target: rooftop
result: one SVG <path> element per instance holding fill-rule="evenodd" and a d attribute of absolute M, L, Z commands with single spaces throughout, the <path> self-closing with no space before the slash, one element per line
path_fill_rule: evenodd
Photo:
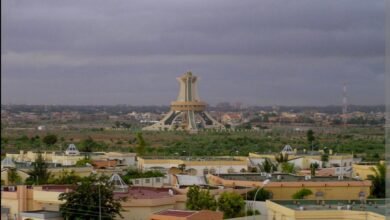
<path fill-rule="evenodd" d="M 334 182 L 351 181 L 358 182 L 362 180 L 359 180 L 347 177 L 343 177 L 343 179 L 338 179 L 338 176 L 311 176 L 310 180 L 305 180 L 305 176 L 300 176 L 289 174 L 279 173 L 275 173 L 270 177 L 260 173 L 241 173 L 239 174 L 220 174 L 219 177 L 227 180 L 231 180 L 252 181 L 261 182 L 267 179 L 270 179 L 272 183 L 273 182 L 309 182 L 307 181 L 314 182 Z"/>
<path fill-rule="evenodd" d="M 128 191 L 126 192 L 114 192 L 115 196 L 115 198 L 125 198 L 129 197 L 133 199 L 153 199 L 166 198 L 171 197 L 170 190 L 172 191 L 172 189 L 168 188 L 163 188 L 143 187 L 129 186 Z M 66 192 L 68 188 L 68 190 L 72 190 L 76 186 L 68 185 L 46 185 L 42 186 L 42 191 L 62 192 Z"/>
<path fill-rule="evenodd" d="M 128 192 L 124 193 L 115 193 L 115 197 L 117 198 L 121 198 L 128 197 L 135 199 L 154 199 L 167 198 L 173 196 L 168 192 L 173 189 L 166 188 L 162 188 L 144 187 L 136 187 L 132 186 L 131 188 L 130 186 Z"/>
<path fill-rule="evenodd" d="M 143 156 L 140 158 L 148 160 L 174 160 L 193 161 L 243 161 L 243 158 L 241 157 L 209 157 L 191 156 Z"/>
<path fill-rule="evenodd" d="M 160 215 L 164 215 L 178 217 L 187 217 L 192 215 L 198 211 L 177 210 L 169 210 L 171 209 L 167 210 L 161 211 L 157 213 L 154 214 Z"/>
<path fill-rule="evenodd" d="M 320 201 L 314 200 L 273 200 L 271 201 L 278 204 L 294 210 L 304 211 L 307 210 L 311 211 L 316 210 L 320 211 L 323 210 L 343 210 L 364 211 L 368 211 L 376 213 L 381 215 L 385 215 L 386 207 L 385 199 L 367 199 L 364 204 L 359 200 L 324 200 Z"/>

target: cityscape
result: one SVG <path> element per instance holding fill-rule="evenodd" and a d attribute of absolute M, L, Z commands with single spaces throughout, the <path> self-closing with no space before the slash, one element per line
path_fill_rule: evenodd
<path fill-rule="evenodd" d="M 386 188 L 386 110 L 382 95 L 384 70 L 379 60 L 384 56 L 380 48 L 381 16 L 378 12 L 383 4 L 359 1 L 346 12 L 348 2 L 288 3 L 284 0 L 251 2 L 216 1 L 209 5 L 202 1 L 151 3 L 140 2 L 128 3 L 39 1 L 16 3 L 8 0 L 3 2 L 2 18 L 6 18 L 2 36 L 6 49 L 2 50 L 1 149 L 1 220 L 47 220 L 118 219 L 141 220 L 302 220 L 306 219 L 385 220 L 387 215 Z M 359 37 L 343 40 L 344 36 L 361 36 L 365 36 L 364 41 Z M 361 13 L 372 16 L 364 23 Z M 322 14 L 323 9 L 328 9 L 330 14 Z M 171 14 L 182 15 L 180 20 Z M 371 33 L 365 35 L 366 27 Z M 301 42 L 296 36 L 304 38 Z"/>

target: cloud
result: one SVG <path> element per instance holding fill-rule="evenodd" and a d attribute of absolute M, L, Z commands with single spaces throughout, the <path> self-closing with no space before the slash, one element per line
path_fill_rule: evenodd
<path fill-rule="evenodd" d="M 349 101 L 356 104 L 381 104 L 384 100 L 384 33 L 384 2 L 356 0 L 324 1 L 311 0 L 295 1 L 280 0 L 254 1 L 117 1 L 24 1 L 3 1 L 2 102 L 25 103 L 78 104 L 167 104 L 176 97 L 178 86 L 174 78 L 189 70 L 202 77 L 199 85 L 201 98 L 212 104 L 223 101 L 242 101 L 248 104 L 265 105 L 308 105 L 341 104 L 341 83 L 348 82 Z"/>

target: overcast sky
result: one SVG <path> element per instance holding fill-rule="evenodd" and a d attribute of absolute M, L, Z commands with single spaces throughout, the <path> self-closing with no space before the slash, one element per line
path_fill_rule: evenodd
<path fill-rule="evenodd" d="M 177 97 L 179 87 L 175 78 L 190 70 L 199 77 L 199 94 L 201 99 L 212 105 L 222 101 L 235 102 L 239 101 L 251 105 L 325 105 L 342 103 L 342 83 L 347 82 L 349 104 L 384 104 L 384 0 L 337 0 L 333 1 L 317 0 L 194 0 L 156 1 L 94 0 L 46 0 L 3 0 L 2 5 L 2 73 L 1 96 L 3 104 L 98 104 L 167 105 Z"/>

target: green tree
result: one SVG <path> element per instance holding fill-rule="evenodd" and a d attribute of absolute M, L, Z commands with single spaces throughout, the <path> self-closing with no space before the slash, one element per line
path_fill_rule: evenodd
<path fill-rule="evenodd" d="M 273 163 L 272 162 L 269 158 L 267 158 L 261 163 L 263 164 L 259 164 L 259 166 L 260 170 L 267 173 L 271 173 L 277 170 L 277 166 Z"/>
<path fill-rule="evenodd" d="M 19 174 L 18 173 L 16 168 L 11 168 L 7 170 L 8 183 L 11 185 L 14 185 L 19 184 L 23 181 L 22 180 Z"/>
<path fill-rule="evenodd" d="M 82 159 L 81 159 L 76 162 L 75 166 L 79 167 L 83 167 L 87 165 L 88 164 L 92 164 L 92 160 L 90 158 L 86 157 Z"/>
<path fill-rule="evenodd" d="M 263 188 L 261 188 L 258 192 L 256 196 L 256 201 L 265 201 L 271 198 L 271 192 Z M 253 190 L 252 190 L 247 193 L 247 200 L 254 200 L 254 197 L 258 188 L 257 188 Z"/>
<path fill-rule="evenodd" d="M 283 173 L 289 173 L 293 174 L 296 173 L 296 168 L 294 164 L 292 163 L 285 162 L 281 164 L 281 169 Z"/>
<path fill-rule="evenodd" d="M 311 176 L 315 176 L 316 171 L 319 167 L 319 165 L 316 161 L 315 163 L 311 163 L 310 166 Z"/>
<path fill-rule="evenodd" d="M 324 153 L 321 155 L 322 167 L 325 168 L 326 166 L 326 162 L 330 161 L 329 160 L 329 154 L 328 153 Z"/>
<path fill-rule="evenodd" d="M 50 176 L 51 178 L 51 173 L 49 172 L 47 168 L 48 168 L 47 164 L 44 160 L 42 156 L 41 152 L 37 152 L 37 157 L 34 163 L 33 164 L 33 168 L 27 172 L 29 175 L 30 176 L 26 179 L 26 183 L 29 184 L 33 184 L 38 185 L 47 184 L 49 181 Z"/>
<path fill-rule="evenodd" d="M 188 191 L 187 194 L 186 208 L 190 210 L 201 210 L 205 209 L 210 210 L 216 210 L 217 206 L 216 200 L 214 198 L 210 193 L 209 190 L 201 190 L 199 186 L 191 186 Z"/>
<path fill-rule="evenodd" d="M 234 192 L 223 192 L 220 196 L 218 200 L 218 209 L 224 213 L 224 218 L 233 218 L 243 216 L 243 211 L 245 204 L 244 200 L 241 195 L 238 194 Z"/>
<path fill-rule="evenodd" d="M 98 144 L 92 139 L 93 138 L 89 136 L 88 138 L 81 141 L 81 151 L 84 152 L 92 152 L 94 149 L 98 147 Z"/>
<path fill-rule="evenodd" d="M 368 179 L 372 181 L 372 183 L 371 194 L 377 198 L 385 198 L 386 193 L 386 182 L 385 184 L 386 176 L 386 164 L 382 163 L 379 163 L 375 166 L 377 167 L 371 167 L 371 169 L 374 173 L 374 175 L 370 175 L 369 174 Z"/>
<path fill-rule="evenodd" d="M 81 179 L 81 177 L 77 175 L 76 175 L 74 170 L 71 170 L 70 172 L 66 170 L 62 170 L 62 171 L 57 178 L 52 178 L 50 182 L 54 184 L 74 184 L 80 181 Z"/>
<path fill-rule="evenodd" d="M 313 143 L 315 139 L 314 132 L 312 129 L 309 129 L 307 132 L 306 137 L 307 135 L 307 140 L 310 146 L 312 146 Z"/>
<path fill-rule="evenodd" d="M 101 209 L 101 219 L 114 219 L 118 216 L 123 217 L 120 213 L 122 209 L 121 202 L 116 198 L 114 198 L 114 188 L 113 184 L 108 181 L 109 179 L 108 177 L 103 175 L 98 177 L 95 173 L 88 176 L 83 178 L 82 177 L 80 184 L 77 185 L 74 190 L 65 193 L 61 193 L 59 197 L 59 201 L 65 201 L 65 203 L 60 205 L 60 211 L 64 219 L 98 219 L 99 215 L 99 206 Z"/>
<path fill-rule="evenodd" d="M 136 136 L 137 140 L 137 144 L 136 153 L 141 156 L 145 154 L 146 143 L 141 132 L 138 132 Z"/>
<path fill-rule="evenodd" d="M 298 191 L 292 195 L 292 199 L 303 199 L 308 196 L 313 194 L 311 190 L 310 189 L 302 188 L 302 189 Z"/>
<path fill-rule="evenodd" d="M 50 134 L 46 135 L 43 139 L 43 144 L 44 142 L 47 146 L 51 146 L 55 144 L 56 142 L 57 144 L 58 139 L 56 135 L 52 134 Z"/>

